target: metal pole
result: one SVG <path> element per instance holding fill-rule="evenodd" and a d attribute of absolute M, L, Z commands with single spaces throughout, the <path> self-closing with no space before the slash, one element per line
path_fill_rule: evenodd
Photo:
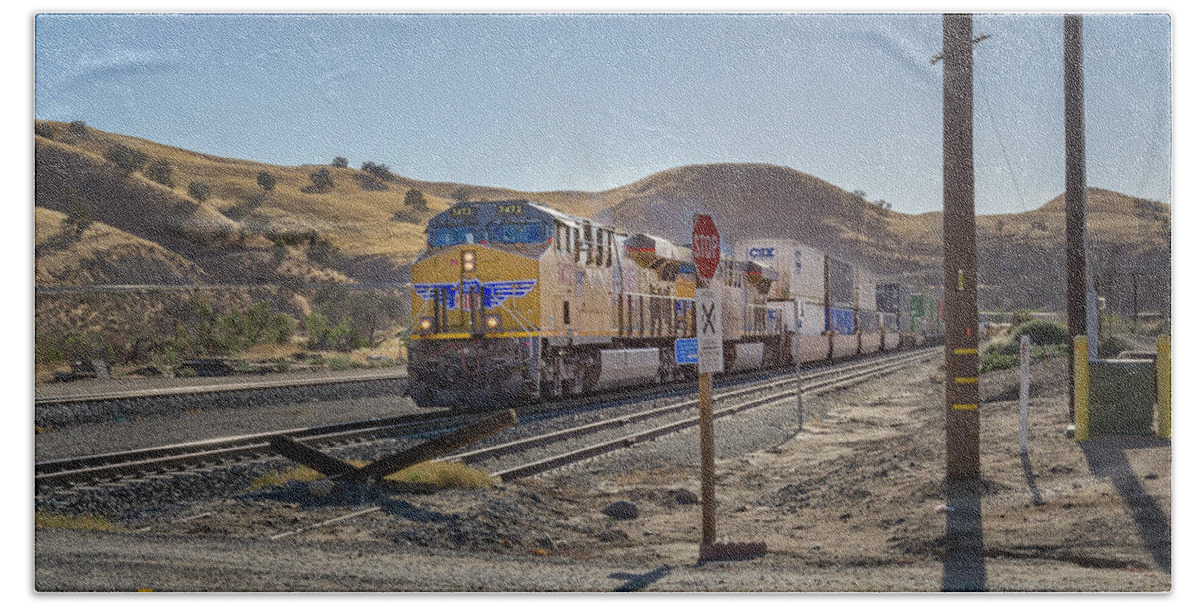
<path fill-rule="evenodd" d="M 944 167 L 944 290 L 946 328 L 945 351 L 945 369 L 947 478 L 979 478 L 979 420 L 976 247 L 976 231 L 974 203 L 972 18 L 970 14 L 945 14 L 943 20 L 944 91 L 943 159 Z"/>
<path fill-rule="evenodd" d="M 1065 204 L 1067 283 L 1067 311 L 1069 332 L 1072 337 L 1087 335 L 1087 245 L 1086 172 L 1083 87 L 1082 15 L 1064 15 L 1064 79 L 1066 166 Z M 1074 420 L 1075 400 L 1073 392 L 1069 402 L 1069 419 Z M 1074 385 L 1075 365 L 1068 365 L 1070 386 Z"/>

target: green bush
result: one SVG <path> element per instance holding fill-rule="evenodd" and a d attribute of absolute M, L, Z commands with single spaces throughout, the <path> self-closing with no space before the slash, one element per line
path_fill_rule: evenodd
<path fill-rule="evenodd" d="M 105 154 L 105 158 L 116 165 L 126 176 L 136 171 L 141 170 L 147 161 L 147 155 L 122 144 L 115 144 L 109 147 Z"/>
<path fill-rule="evenodd" d="M 1020 337 L 1024 335 L 1029 335 L 1031 343 L 1036 345 L 1069 344 L 1070 340 L 1068 328 L 1063 324 L 1047 320 L 1035 319 L 1019 325 L 1011 331 L 1012 340 L 1019 343 Z"/>
<path fill-rule="evenodd" d="M 73 136 L 79 138 L 86 138 L 90 136 L 89 129 L 84 121 L 80 121 L 72 121 L 68 126 L 68 133 Z"/>
<path fill-rule="evenodd" d="M 257 177 L 257 184 L 265 191 L 269 191 L 273 190 L 276 184 L 276 178 L 266 171 L 261 171 Z"/>
<path fill-rule="evenodd" d="M 101 359 L 105 361 L 115 361 L 118 348 L 115 339 L 106 335 L 102 332 L 97 330 L 91 330 L 81 333 L 67 333 L 58 344 L 57 353 L 66 361 Z"/>
<path fill-rule="evenodd" d="M 172 167 L 168 162 L 161 160 L 152 162 L 143 172 L 143 175 L 155 182 L 171 188 L 175 187 L 172 177 Z"/>
<path fill-rule="evenodd" d="M 419 210 L 426 210 L 428 207 L 428 202 L 421 191 L 414 189 L 410 189 L 406 194 L 404 201 L 404 205 Z"/>
<path fill-rule="evenodd" d="M 1117 356 L 1122 351 L 1130 350 L 1131 346 L 1129 342 L 1118 336 L 1113 335 L 1101 336 L 1099 347 L 1099 356 L 1103 358 L 1108 358 Z"/>
<path fill-rule="evenodd" d="M 323 193 L 328 191 L 333 188 L 334 183 L 331 175 L 327 168 L 321 168 L 309 175 L 312 185 L 302 190 L 307 193 Z"/>
<path fill-rule="evenodd" d="M 1020 365 L 1019 356 L 999 353 L 989 352 L 980 357 L 980 366 L 979 373 L 984 373 L 1016 367 Z"/>
<path fill-rule="evenodd" d="M 1020 366 L 1019 345 L 1019 340 L 1013 353 L 1004 352 L 1007 348 L 1007 343 L 999 343 L 992 346 L 1003 346 L 1003 348 L 989 348 L 980 358 L 980 373 L 986 373 L 992 371 L 1014 368 Z M 1032 346 L 1030 353 L 1031 361 L 1048 358 L 1059 357 L 1065 357 L 1068 353 L 1068 346 L 1059 344 L 1047 346 Z"/>

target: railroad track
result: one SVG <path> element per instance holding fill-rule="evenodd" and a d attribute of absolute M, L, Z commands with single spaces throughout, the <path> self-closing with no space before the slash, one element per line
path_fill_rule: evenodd
<path fill-rule="evenodd" d="M 538 474 L 610 452 L 627 448 L 699 425 L 698 415 L 687 415 L 677 420 L 563 452 L 550 457 L 528 460 L 517 465 L 492 471 L 492 475 L 506 481 Z M 695 399 L 646 411 L 556 431 L 438 459 L 475 463 L 523 453 L 574 438 L 688 410 L 698 405 Z M 874 377 L 902 369 L 916 362 L 935 357 L 941 347 L 936 347 L 875 358 L 868 361 L 837 365 L 803 375 L 801 379 L 804 394 L 813 395 L 850 386 Z M 755 386 L 739 388 L 718 393 L 714 400 L 736 402 L 714 411 L 714 418 L 722 418 L 733 414 L 795 397 L 796 377 L 789 374 L 787 378 L 770 380 Z M 330 525 L 382 511 L 382 506 L 374 505 L 269 536 L 267 540 L 276 541 Z M 745 400 L 738 399 L 755 393 L 761 393 Z"/>
<path fill-rule="evenodd" d="M 361 443 L 377 438 L 416 437 L 458 427 L 475 418 L 477 414 L 448 414 L 444 412 L 425 413 L 221 438 L 136 450 L 39 462 L 35 466 L 35 484 L 39 489 L 187 470 L 216 463 L 241 461 L 275 455 L 269 444 L 270 438 L 282 434 L 322 447 Z M 473 462 L 491 459 L 564 440 L 679 413 L 695 406 L 695 399 L 686 399 L 677 403 L 506 443 L 459 454 L 455 458 Z M 833 365 L 808 371 L 804 376 L 806 391 L 842 385 L 887 369 L 895 369 L 919 358 L 931 356 L 937 349 L 909 351 Z M 536 404 L 517 409 L 523 426 L 570 413 L 588 412 L 615 405 L 627 405 L 654 396 L 661 398 L 676 397 L 685 390 L 678 386 L 642 388 L 614 401 L 611 396 L 590 395 L 565 403 Z M 789 373 L 776 375 L 717 392 L 716 399 L 741 401 L 764 391 L 770 394 L 759 399 L 782 399 L 794 394 L 795 376 Z M 497 476 L 507 479 L 533 474 L 555 463 L 548 462 L 498 471 Z M 630 445 L 675 431 L 659 427 L 645 437 L 626 438 L 625 442 Z M 681 430 L 691 425 L 677 421 L 667 426 Z M 589 446 L 595 454 L 615 448 Z M 717 412 L 718 417 L 732 414 L 731 407 Z M 578 460 L 589 456 L 576 455 L 560 457 Z M 737 411 L 754 407 L 740 404 Z"/>
<path fill-rule="evenodd" d="M 454 455 L 444 459 L 476 464 L 500 459 L 614 429 L 626 429 L 636 424 L 644 424 L 650 427 L 565 451 L 551 456 L 525 461 L 492 469 L 493 476 L 507 481 L 540 473 L 609 452 L 630 447 L 699 425 L 698 399 L 689 399 L 681 402 L 555 431 Z M 801 379 L 803 395 L 814 395 L 859 383 L 876 376 L 899 370 L 913 363 L 934 356 L 938 349 L 928 349 L 844 364 L 803 374 Z M 713 399 L 724 406 L 713 411 L 716 419 L 785 400 L 795 400 L 797 378 L 790 374 L 785 377 L 717 393 Z M 673 419 L 660 423 L 655 422 L 669 418 Z"/>

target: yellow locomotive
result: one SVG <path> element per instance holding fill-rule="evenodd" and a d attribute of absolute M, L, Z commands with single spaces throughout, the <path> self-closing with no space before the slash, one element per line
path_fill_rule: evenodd
<path fill-rule="evenodd" d="M 426 249 L 411 266 L 413 326 L 409 362 L 410 394 L 422 406 L 484 407 L 500 402 L 551 398 L 598 389 L 675 380 L 691 373 L 674 362 L 674 340 L 694 336 L 695 271 L 689 249 L 647 234 L 630 234 L 526 200 L 459 203 L 429 220 Z M 727 370 L 785 363 L 790 359 L 790 334 L 782 320 L 783 303 L 768 301 L 767 294 L 777 273 L 753 262 L 725 260 L 717 280 L 722 286 Z"/>

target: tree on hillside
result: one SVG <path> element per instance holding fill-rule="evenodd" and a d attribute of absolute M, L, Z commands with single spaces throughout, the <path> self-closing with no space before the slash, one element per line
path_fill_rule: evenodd
<path fill-rule="evenodd" d="M 265 191 L 269 192 L 269 191 L 273 190 L 276 184 L 276 180 L 272 175 L 265 171 L 258 172 L 257 181 L 258 185 Z"/>
<path fill-rule="evenodd" d="M 390 172 L 390 168 L 385 164 L 379 163 L 375 163 L 372 161 L 366 161 L 361 165 L 362 171 L 370 174 L 383 181 L 395 181 L 395 176 Z"/>
<path fill-rule="evenodd" d="M 338 156 L 333 159 L 331 166 L 338 168 L 348 168 L 348 159 L 344 157 Z"/>
<path fill-rule="evenodd" d="M 87 138 L 90 134 L 85 122 L 77 120 L 78 121 L 72 121 L 68 126 L 68 133 L 74 137 L 83 138 Z"/>
<path fill-rule="evenodd" d="M 35 135 L 49 139 L 53 139 L 55 134 L 53 126 L 47 123 L 35 123 Z"/>
<path fill-rule="evenodd" d="M 175 187 L 172 177 L 172 166 L 167 162 L 162 160 L 158 160 L 151 163 L 142 173 L 151 180 L 171 188 Z"/>
<path fill-rule="evenodd" d="M 860 200 L 866 200 L 866 192 L 860 189 L 856 189 L 849 194 L 854 197 Z"/>
<path fill-rule="evenodd" d="M 310 174 L 310 180 L 312 184 L 310 192 L 326 192 L 333 188 L 334 183 L 329 171 L 325 168 L 321 168 Z"/>
<path fill-rule="evenodd" d="M 105 154 L 105 158 L 114 164 L 127 176 L 143 167 L 147 161 L 147 155 L 122 144 L 114 144 L 108 148 Z"/>
<path fill-rule="evenodd" d="M 418 210 L 424 210 L 428 209 L 428 202 L 421 191 L 414 189 L 410 189 L 406 194 L 404 200 L 405 205 Z"/>
<path fill-rule="evenodd" d="M 465 187 L 459 187 L 450 194 L 451 198 L 458 203 L 465 203 L 470 201 L 471 195 L 471 191 Z"/>
<path fill-rule="evenodd" d="M 211 188 L 207 185 L 201 182 L 193 181 L 188 185 L 188 194 L 193 198 L 199 202 L 205 201 L 211 194 Z"/>
<path fill-rule="evenodd" d="M 80 237 L 83 233 L 93 222 L 91 206 L 89 202 L 85 199 L 73 188 L 69 188 L 67 194 L 68 198 L 66 216 L 62 221 L 63 229 L 74 230 L 76 237 Z"/>

